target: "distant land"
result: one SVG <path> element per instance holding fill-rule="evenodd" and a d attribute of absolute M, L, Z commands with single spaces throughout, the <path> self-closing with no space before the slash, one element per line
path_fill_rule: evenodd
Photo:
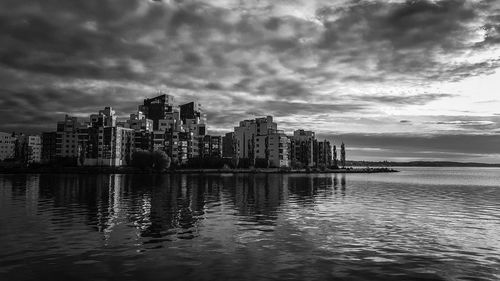
<path fill-rule="evenodd" d="M 500 163 L 494 164 L 483 163 L 467 162 L 438 161 L 415 161 L 405 162 L 383 161 L 346 161 L 346 166 L 360 166 L 367 167 L 365 166 L 376 167 L 393 167 L 397 166 L 420 167 L 500 167 Z"/>

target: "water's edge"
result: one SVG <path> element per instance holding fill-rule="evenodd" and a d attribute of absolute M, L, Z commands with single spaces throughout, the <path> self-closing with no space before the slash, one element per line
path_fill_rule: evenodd
<path fill-rule="evenodd" d="M 97 167 L 93 168 L 69 167 L 63 168 L 41 168 L 37 169 L 23 168 L 10 169 L 0 170 L 0 174 L 225 174 L 229 173 L 238 174 L 320 174 L 343 173 L 389 173 L 398 172 L 400 171 L 390 168 L 359 168 L 337 169 L 327 169 L 323 170 L 317 169 L 312 169 L 308 170 L 304 169 L 297 170 L 269 169 L 189 169 L 173 170 L 162 172 L 158 172 L 129 168 Z"/>

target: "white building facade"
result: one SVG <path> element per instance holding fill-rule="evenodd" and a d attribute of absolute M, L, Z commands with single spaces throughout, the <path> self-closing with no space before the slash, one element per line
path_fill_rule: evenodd
<path fill-rule="evenodd" d="M 38 135 L 31 135 L 27 137 L 27 162 L 28 164 L 39 163 L 41 162 L 41 158 L 42 146 L 41 137 Z"/>

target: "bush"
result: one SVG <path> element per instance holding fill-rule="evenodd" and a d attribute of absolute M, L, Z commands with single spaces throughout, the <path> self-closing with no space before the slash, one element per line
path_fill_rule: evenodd
<path fill-rule="evenodd" d="M 302 162 L 293 160 L 291 164 L 291 167 L 294 169 L 304 169 L 305 167 L 305 166 Z"/>
<path fill-rule="evenodd" d="M 171 161 L 170 157 L 163 151 L 156 150 L 152 152 L 145 150 L 137 150 L 133 152 L 132 157 L 131 165 L 142 170 L 149 170 L 153 169 L 157 172 L 163 172 L 170 167 Z"/>
<path fill-rule="evenodd" d="M 155 150 L 157 151 L 152 152 L 151 158 L 152 162 L 152 168 L 158 172 L 163 172 L 170 167 L 171 161 L 170 157 L 163 151 Z"/>

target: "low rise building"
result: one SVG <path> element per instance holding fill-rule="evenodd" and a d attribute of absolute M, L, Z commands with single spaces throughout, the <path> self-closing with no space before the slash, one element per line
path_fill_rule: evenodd
<path fill-rule="evenodd" d="M 0 161 L 3 161 L 7 159 L 13 159 L 15 158 L 15 154 L 16 142 L 17 138 L 11 133 L 0 132 Z"/>

